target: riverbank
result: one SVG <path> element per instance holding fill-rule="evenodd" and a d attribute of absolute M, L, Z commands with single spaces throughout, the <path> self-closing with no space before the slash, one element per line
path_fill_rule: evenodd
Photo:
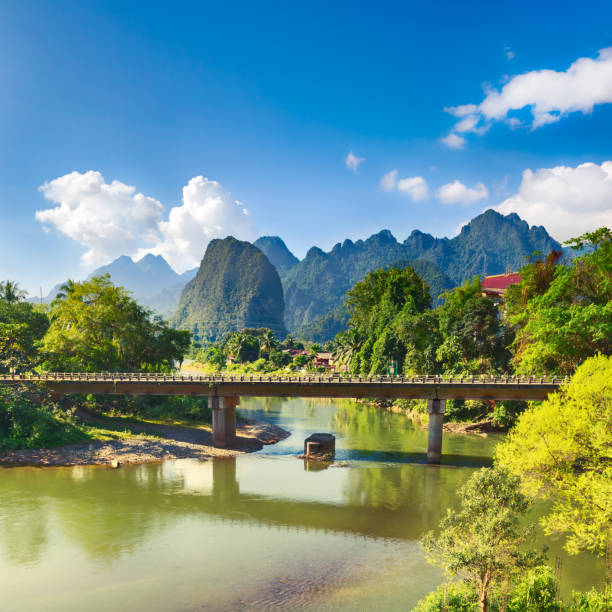
<path fill-rule="evenodd" d="M 90 465 L 135 464 L 156 462 L 173 459 L 192 458 L 204 460 L 216 457 L 230 457 L 259 450 L 265 445 L 277 443 L 291 434 L 287 431 L 269 423 L 261 422 L 249 422 L 238 425 L 235 444 L 227 448 L 214 447 L 210 429 L 206 427 L 188 427 L 128 421 L 117 419 L 115 423 L 115 430 L 109 429 L 109 423 L 104 423 L 107 430 L 106 440 L 86 442 L 49 449 L 26 449 L 0 453 L 0 465 L 15 466 L 61 466 Z"/>

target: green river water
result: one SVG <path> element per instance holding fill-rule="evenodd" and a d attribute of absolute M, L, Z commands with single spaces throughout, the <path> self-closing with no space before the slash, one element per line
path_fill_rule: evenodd
<path fill-rule="evenodd" d="M 435 468 L 424 464 L 427 433 L 404 417 L 346 401 L 243 399 L 239 409 L 246 417 L 269 420 L 292 432 L 291 438 L 255 454 L 214 461 L 184 460 L 115 469 L 99 468 L 0 468 L 0 611 L 105 611 L 286 610 L 409 610 L 416 601 L 444 580 L 440 571 L 426 562 L 418 541 L 424 531 L 435 528 L 446 508 L 457 505 L 456 490 L 477 467 L 490 464 L 491 451 L 499 438 L 444 434 L 444 465 Z M 539 535 L 536 543 L 549 545 L 549 559 L 562 558 L 562 592 L 602 584 L 603 565 L 590 556 L 569 557 L 562 552 L 561 543 Z M 326 468 L 297 459 L 306 436 L 315 431 L 330 431 L 337 436 L 336 463 Z"/>

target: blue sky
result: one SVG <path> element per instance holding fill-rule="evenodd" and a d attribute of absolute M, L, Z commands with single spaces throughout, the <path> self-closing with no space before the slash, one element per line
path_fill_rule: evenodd
<path fill-rule="evenodd" d="M 400 241 L 416 228 L 441 236 L 454 236 L 461 224 L 491 205 L 518 213 L 530 223 L 545 224 L 553 236 L 563 239 L 597 225 L 612 223 L 612 112 L 612 5 L 596 1 L 581 9 L 574 2 L 504 3 L 476 2 L 333 2 L 285 3 L 36 2 L 25 0 L 0 3 L 0 211 L 4 229 L 0 249 L 0 278 L 16 279 L 33 294 L 69 277 L 82 278 L 96 266 L 122 254 L 162 253 L 178 270 L 193 266 L 212 236 L 233 234 L 246 239 L 279 234 L 300 258 L 312 244 L 327 249 L 347 237 L 357 239 L 388 227 Z M 361 163 L 346 166 L 350 151 Z"/>

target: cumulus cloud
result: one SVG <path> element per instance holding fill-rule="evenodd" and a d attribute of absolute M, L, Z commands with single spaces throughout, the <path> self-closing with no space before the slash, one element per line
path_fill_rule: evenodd
<path fill-rule="evenodd" d="M 470 188 L 458 180 L 444 185 L 436 191 L 437 198 L 444 204 L 458 204 L 469 205 L 488 197 L 488 191 L 485 185 L 480 182 L 475 185 L 474 188 Z"/>
<path fill-rule="evenodd" d="M 365 161 L 365 157 L 356 157 L 352 150 L 350 150 L 345 160 L 346 167 L 354 172 L 356 172 L 360 164 Z"/>
<path fill-rule="evenodd" d="M 241 202 L 232 199 L 229 193 L 218 182 L 199 175 L 191 179 L 183 189 L 183 204 L 172 208 L 167 221 L 161 221 L 158 225 L 162 239 L 155 247 L 140 249 L 138 256 L 150 253 L 162 255 L 177 271 L 181 272 L 198 264 L 201 260 L 208 242 L 214 238 L 223 238 L 230 234 L 238 238 L 251 239 L 255 238 L 255 228 L 248 211 Z"/>
<path fill-rule="evenodd" d="M 396 186 L 398 173 L 397 169 L 394 169 L 389 172 L 383 175 L 380 181 L 380 187 L 383 191 L 388 192 L 393 190 Z"/>
<path fill-rule="evenodd" d="M 454 149 L 463 149 L 467 140 L 463 137 L 452 132 L 445 137 L 441 139 L 441 142 L 445 144 L 448 147 Z"/>
<path fill-rule="evenodd" d="M 595 105 L 612 103 L 612 47 L 600 50 L 596 59 L 585 57 L 577 59 L 565 71 L 545 70 L 535 70 L 509 78 L 500 90 L 485 86 L 485 97 L 478 105 L 470 104 L 446 108 L 445 111 L 460 119 L 451 132 L 443 141 L 450 146 L 458 140 L 451 138 L 459 133 L 484 133 L 492 122 L 503 121 L 513 128 L 521 124 L 518 118 L 510 115 L 514 112 L 527 108 L 531 114 L 530 128 L 536 129 L 548 124 L 556 123 L 564 117 L 574 112 L 591 113 Z"/>
<path fill-rule="evenodd" d="M 253 222 L 243 204 L 231 199 L 230 195 L 219 183 L 200 176 L 193 178 L 183 189 L 183 205 L 172 208 L 167 221 L 163 220 L 164 206 L 155 199 L 136 192 L 136 188 L 117 181 L 107 183 L 101 173 L 91 170 L 85 173 L 73 172 L 45 183 L 39 188 L 45 197 L 58 206 L 36 212 L 36 219 L 43 224 L 43 231 L 51 226 L 88 249 L 82 257 L 83 263 L 90 266 L 105 263 L 121 255 L 141 256 L 147 253 L 162 254 L 178 272 L 194 266 L 200 261 L 206 246 L 212 238 L 231 235 L 249 239 L 254 237 Z"/>
<path fill-rule="evenodd" d="M 398 191 L 407 195 L 410 196 L 413 201 L 422 201 L 428 198 L 429 189 L 426 181 L 423 177 L 418 176 L 401 179 L 398 181 L 397 186 Z"/>
<path fill-rule="evenodd" d="M 510 60 L 514 59 L 516 55 L 514 51 L 508 46 L 507 45 L 504 49 L 505 54 L 508 60 Z"/>
<path fill-rule="evenodd" d="M 543 225 L 552 236 L 559 240 L 564 240 L 604 226 L 612 228 L 612 161 L 606 161 L 599 165 L 592 163 L 585 163 L 574 167 L 560 166 L 535 170 L 527 169 L 523 172 L 522 181 L 517 193 L 496 207 L 498 211 L 504 214 L 514 212 L 532 225 Z"/>
<path fill-rule="evenodd" d="M 154 243 L 157 239 L 157 228 L 163 213 L 163 205 L 155 199 L 136 192 L 135 187 L 116 181 L 107 184 L 100 172 L 90 171 L 83 173 L 73 172 L 45 183 L 39 188 L 46 198 L 58 206 L 36 212 L 36 219 L 46 226 L 53 226 L 59 231 L 89 249 L 82 257 L 83 264 L 92 265 L 103 262 L 122 254 L 131 254 L 144 244 Z"/>

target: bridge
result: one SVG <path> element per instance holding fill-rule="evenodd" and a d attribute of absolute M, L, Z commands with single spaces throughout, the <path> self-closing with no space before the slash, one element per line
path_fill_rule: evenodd
<path fill-rule="evenodd" d="M 544 400 L 568 380 L 562 378 L 492 376 L 389 376 L 373 377 L 338 375 L 267 376 L 263 375 L 232 375 L 220 374 L 211 376 L 135 373 L 40 373 L 36 374 L 0 374 L 0 384 L 8 385 L 29 382 L 42 384 L 57 398 L 70 394 L 151 395 L 183 395 L 208 397 L 212 412 L 213 441 L 217 446 L 230 446 L 234 441 L 236 433 L 236 407 L 241 396 L 274 397 L 371 398 L 392 400 L 401 398 L 427 400 L 429 417 L 428 462 L 439 463 L 441 454 L 443 418 L 447 399 L 516 400 Z"/>

